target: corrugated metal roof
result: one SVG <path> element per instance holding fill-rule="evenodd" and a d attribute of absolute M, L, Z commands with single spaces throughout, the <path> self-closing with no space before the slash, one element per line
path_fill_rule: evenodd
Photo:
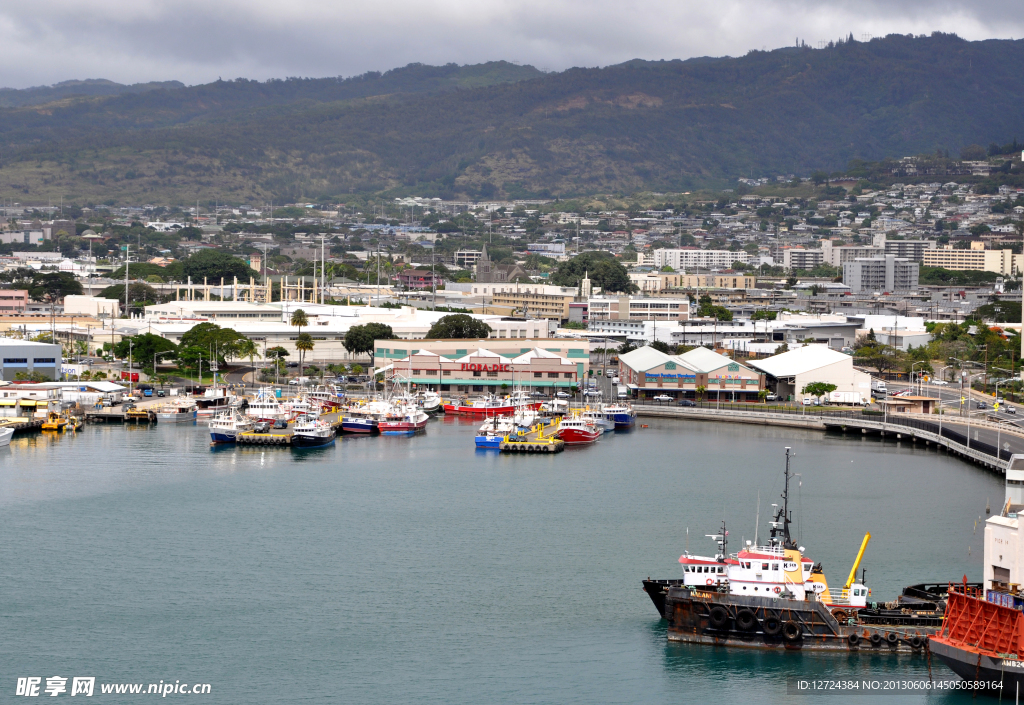
<path fill-rule="evenodd" d="M 824 345 L 806 345 L 806 346 L 761 360 L 748 362 L 753 367 L 759 369 L 777 378 L 784 377 L 791 377 L 845 360 L 852 366 L 852 357 L 831 349 Z"/>

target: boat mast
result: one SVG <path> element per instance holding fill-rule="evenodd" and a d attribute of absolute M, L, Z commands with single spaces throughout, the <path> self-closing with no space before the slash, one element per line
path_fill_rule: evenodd
<path fill-rule="evenodd" d="M 791 538 L 789 528 L 791 517 L 788 507 L 788 494 L 790 474 L 790 453 L 791 447 L 785 447 L 786 457 L 784 477 L 783 505 L 776 513 L 771 530 L 771 543 L 777 546 L 781 535 L 781 543 L 784 549 L 796 549 L 797 545 Z"/>

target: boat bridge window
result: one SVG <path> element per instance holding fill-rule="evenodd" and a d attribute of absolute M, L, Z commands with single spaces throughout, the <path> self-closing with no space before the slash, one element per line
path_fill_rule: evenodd
<path fill-rule="evenodd" d="M 768 570 L 769 568 L 769 564 L 767 563 L 762 563 L 761 569 L 764 570 Z"/>

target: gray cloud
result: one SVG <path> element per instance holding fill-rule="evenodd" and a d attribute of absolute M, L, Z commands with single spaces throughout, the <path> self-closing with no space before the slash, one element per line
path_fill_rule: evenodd
<path fill-rule="evenodd" d="M 513 3 L 496 0 L 439 0 L 429 3 L 389 0 L 362 3 L 296 0 L 286 3 L 268 0 L 95 0 L 85 3 L 73 0 L 20 0 L 0 6 L 0 86 L 23 87 L 79 78 L 106 78 L 122 82 L 178 79 L 194 85 L 221 78 L 354 75 L 371 70 L 385 70 L 410 63 L 473 63 L 499 59 L 514 60 L 554 71 L 576 66 L 604 66 L 633 58 L 665 59 L 744 54 L 747 50 L 791 45 L 798 37 L 811 45 L 852 34 L 859 39 L 866 34 L 954 32 L 968 39 L 1024 37 L 1024 19 L 1018 18 L 1018 3 L 1007 0 L 983 0 L 979 2 L 930 2 L 919 0 L 813 2 L 809 0 L 639 0 L 629 3 L 606 0 L 523 0 Z"/>

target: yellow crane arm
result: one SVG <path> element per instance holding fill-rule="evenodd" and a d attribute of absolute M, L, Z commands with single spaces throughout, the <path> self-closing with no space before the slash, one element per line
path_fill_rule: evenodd
<path fill-rule="evenodd" d="M 870 532 L 867 532 L 864 537 L 861 545 L 844 587 L 844 589 L 849 589 L 855 579 L 855 575 L 871 537 Z"/>

